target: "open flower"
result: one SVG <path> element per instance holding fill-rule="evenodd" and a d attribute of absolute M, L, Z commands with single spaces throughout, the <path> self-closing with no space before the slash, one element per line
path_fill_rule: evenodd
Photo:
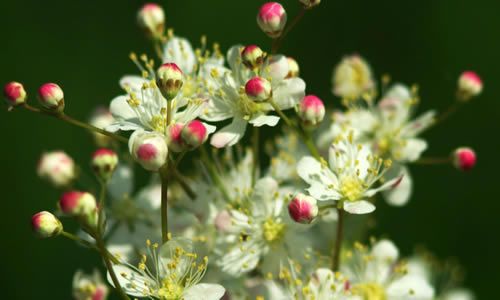
<path fill-rule="evenodd" d="M 168 241 L 160 247 L 158 244 L 151 244 L 148 240 L 148 255 L 143 254 L 137 267 L 124 262 L 114 267 L 116 273 L 121 286 L 128 295 L 135 297 L 144 297 L 163 300 L 175 300 L 179 299 L 190 300 L 197 300 L 201 299 L 212 300 L 218 300 L 222 298 L 225 292 L 224 288 L 217 284 L 212 284 L 200 283 L 206 271 L 208 260 L 207 256 L 199 260 L 197 254 L 193 252 L 193 247 L 190 240 L 182 238 L 176 238 Z M 108 282 L 112 282 L 108 273 Z"/>
<path fill-rule="evenodd" d="M 402 178 L 401 176 L 388 180 L 382 185 L 376 188 L 371 188 L 377 181 L 381 180 L 391 164 L 391 160 L 384 160 L 374 155 L 368 148 L 358 144 L 353 143 L 352 132 L 346 140 L 340 137 L 331 145 L 329 155 L 329 162 L 319 161 L 312 157 L 308 156 L 301 159 L 298 164 L 297 171 L 300 177 L 311 186 L 307 189 L 308 193 L 319 201 L 326 201 L 333 202 L 346 211 L 353 214 L 363 214 L 373 212 L 376 207 L 367 200 L 378 192 L 392 188 L 398 184 Z"/>
<path fill-rule="evenodd" d="M 244 65 L 240 56 L 243 46 L 233 46 L 228 52 L 227 59 L 231 69 L 213 67 L 210 71 L 211 78 L 207 79 L 208 91 L 210 98 L 209 106 L 203 115 L 202 119 L 215 122 L 225 120 L 232 119 L 231 123 L 212 136 L 211 145 L 219 148 L 234 145 L 243 137 L 248 123 L 256 127 L 265 126 L 276 126 L 280 117 L 267 114 L 274 109 L 268 101 L 273 101 L 281 111 L 295 107 L 305 95 L 305 82 L 299 78 L 287 78 L 289 67 L 287 57 L 280 55 L 275 55 L 267 58 L 266 62 L 259 69 L 251 70 Z M 245 91 L 245 86 L 249 80 L 258 76 L 270 82 L 272 93 L 271 100 L 257 102 L 251 99 Z"/>

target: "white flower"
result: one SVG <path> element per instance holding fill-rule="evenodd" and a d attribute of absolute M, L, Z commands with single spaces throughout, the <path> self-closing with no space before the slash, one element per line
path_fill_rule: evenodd
<path fill-rule="evenodd" d="M 79 270 L 75 274 L 73 278 L 73 296 L 75 300 L 103 300 L 107 298 L 108 292 L 108 288 L 102 280 L 100 275 L 98 271 L 94 271 L 92 275 L 88 275 Z"/>
<path fill-rule="evenodd" d="M 189 300 L 197 300 L 201 299 L 212 300 L 218 300 L 223 297 L 225 290 L 222 286 L 215 284 L 200 283 L 206 271 L 208 258 L 204 256 L 203 260 L 199 261 L 196 253 L 194 253 L 191 241 L 187 239 L 179 238 L 175 238 L 167 242 L 160 247 L 156 244 L 152 244 L 148 243 L 148 255 L 143 255 L 137 267 L 130 264 L 124 263 L 113 266 L 121 286 L 128 295 L 135 297 L 145 297 L 163 300 L 176 300 L 180 299 Z M 108 280 L 112 285 L 112 281 L 108 272 Z"/>
<path fill-rule="evenodd" d="M 361 56 L 357 55 L 345 56 L 340 63 L 335 67 L 332 79 L 333 89 L 332 91 L 334 95 L 344 98 L 347 101 L 353 101 L 358 99 L 365 93 L 372 91 L 375 86 L 370 66 L 367 63 Z"/>
<path fill-rule="evenodd" d="M 276 55 L 268 58 L 260 70 L 250 71 L 242 62 L 240 54 L 242 46 L 234 46 L 228 52 L 227 59 L 231 69 L 215 67 L 210 70 L 211 78 L 207 79 L 208 91 L 210 95 L 210 104 L 202 118 L 207 121 L 215 122 L 224 120 L 232 119 L 232 123 L 214 134 L 211 140 L 212 145 L 219 148 L 234 145 L 243 137 L 248 123 L 256 127 L 265 126 L 276 126 L 280 117 L 267 114 L 274 109 L 268 102 L 255 102 L 246 95 L 244 88 L 248 80 L 257 75 L 270 81 L 272 88 L 272 99 L 281 110 L 292 108 L 298 104 L 305 94 L 305 82 L 299 78 L 286 78 L 289 70 L 287 58 L 281 55 Z"/>
<path fill-rule="evenodd" d="M 347 259 L 342 265 L 341 272 L 349 278 L 349 286 L 355 299 L 377 299 L 400 300 L 412 299 L 425 300 L 430 300 L 434 299 L 434 289 L 423 277 L 407 272 L 404 264 L 398 262 L 399 256 L 399 252 L 395 245 L 389 240 L 380 240 L 373 246 L 371 250 L 360 244 L 355 244 L 354 250 L 348 253 Z"/>
<path fill-rule="evenodd" d="M 386 181 L 384 184 L 376 188 L 371 187 L 382 178 L 390 165 L 390 161 L 384 160 L 372 154 L 369 149 L 359 144 L 357 145 L 353 144 L 352 132 L 347 139 L 337 139 L 330 148 L 329 157 L 329 162 L 319 161 L 312 157 L 308 156 L 301 159 L 298 164 L 297 171 L 300 177 L 311 186 L 307 189 L 308 193 L 319 201 L 332 201 L 337 202 L 345 211 L 355 214 L 363 214 L 373 212 L 376 207 L 367 200 L 378 192 L 386 190 L 398 184 L 402 178 L 401 176 L 396 177 Z"/>
<path fill-rule="evenodd" d="M 255 269 L 260 262 L 264 273 L 265 274 L 278 272 L 281 261 L 288 259 L 288 255 L 296 257 L 305 252 L 305 241 L 301 241 L 301 237 L 295 229 L 299 226 L 293 223 L 287 214 L 284 194 L 288 191 L 280 190 L 276 181 L 268 176 L 257 181 L 254 188 L 250 191 L 238 209 L 233 209 L 229 212 L 232 218 L 232 226 L 228 229 L 219 249 L 222 257 L 217 262 L 224 272 L 237 276 Z"/>

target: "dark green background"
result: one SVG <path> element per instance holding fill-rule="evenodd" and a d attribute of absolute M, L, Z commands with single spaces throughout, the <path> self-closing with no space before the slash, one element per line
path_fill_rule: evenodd
<path fill-rule="evenodd" d="M 332 68 L 344 54 L 358 52 L 368 59 L 378 76 L 385 72 L 406 83 L 417 83 L 421 86 L 422 109 L 444 109 L 451 103 L 458 74 L 464 69 L 473 69 L 483 76 L 485 84 L 484 95 L 468 105 L 447 122 L 425 134 L 431 146 L 425 155 L 444 156 L 457 146 L 470 145 L 476 149 L 479 157 L 478 165 L 471 173 L 463 174 L 447 166 L 412 166 L 416 189 L 410 204 L 401 209 L 384 206 L 376 212 L 379 223 L 377 231 L 393 238 L 405 253 L 409 253 L 415 244 L 423 244 L 442 257 L 457 256 L 468 271 L 466 284 L 475 290 L 480 299 L 492 299 L 498 292 L 500 277 L 498 258 L 498 236 L 500 203 L 498 197 L 499 152 L 498 142 L 499 96 L 497 87 L 500 19 L 498 15 L 500 4 L 496 1 L 437 0 L 419 1 L 359 1 L 324 0 L 320 7 L 310 12 L 286 40 L 283 51 L 299 60 L 309 93 L 315 93 L 331 106 L 338 106 L 338 101 L 330 93 L 330 78 Z M 2 0 L 0 4 L 1 17 L 0 84 L 15 80 L 24 82 L 32 96 L 40 84 L 50 81 L 57 82 L 64 88 L 68 114 L 85 120 L 96 105 L 106 105 L 119 91 L 117 81 L 123 74 L 137 71 L 127 58 L 130 51 L 150 51 L 149 45 L 135 24 L 136 11 L 143 1 L 122 1 Z M 70 299 L 72 274 L 77 267 L 88 271 L 100 262 L 96 256 L 61 239 L 39 241 L 32 237 L 28 223 L 32 214 L 40 210 L 53 209 L 59 194 L 36 177 L 35 168 L 40 152 L 45 150 L 64 149 L 82 165 L 87 166 L 88 157 L 94 149 L 87 133 L 57 121 L 22 111 L 0 112 L 2 139 L 0 151 L 2 206 L 0 249 L 1 297 L 8 299 Z M 161 2 L 166 11 L 168 25 L 176 27 L 176 32 L 196 42 L 202 34 L 207 34 L 210 41 L 219 41 L 224 49 L 235 43 L 256 43 L 269 50 L 270 41 L 260 32 L 255 22 L 256 11 L 263 1 L 239 0 L 174 0 Z M 282 1 L 291 16 L 295 15 L 298 0 Z"/>

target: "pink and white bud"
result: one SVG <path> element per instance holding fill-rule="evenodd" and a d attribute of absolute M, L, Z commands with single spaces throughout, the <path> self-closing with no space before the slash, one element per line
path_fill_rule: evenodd
<path fill-rule="evenodd" d="M 57 187 L 64 187 L 69 185 L 76 177 L 76 170 L 74 162 L 72 158 L 68 156 L 65 152 L 61 151 L 55 151 L 42 154 L 37 167 L 37 174 L 42 178 L 49 181 L 52 184 Z"/>
<path fill-rule="evenodd" d="M 94 111 L 89 121 L 90 124 L 98 128 L 105 130 L 105 129 L 116 121 L 108 109 L 103 108 L 99 108 Z M 113 143 L 113 139 L 110 137 L 96 132 L 92 132 L 96 145 L 100 147 L 107 147 Z"/>
<path fill-rule="evenodd" d="M 160 39 L 163 35 L 164 31 L 165 19 L 165 15 L 164 11 L 161 6 L 154 3 L 147 3 L 139 10 L 137 18 L 140 27 L 145 30 L 146 34 L 150 37 L 154 39 Z"/>
<path fill-rule="evenodd" d="M 481 79 L 478 74 L 472 71 L 464 71 L 460 76 L 458 82 L 458 89 L 457 96 L 459 100 L 466 101 L 473 97 L 477 96 L 481 93 L 483 88 L 483 84 Z"/>
<path fill-rule="evenodd" d="M 87 192 L 74 191 L 70 191 L 63 194 L 59 200 L 58 204 L 61 211 L 65 214 L 69 216 L 84 216 L 92 214 L 96 211 L 97 205 L 95 197 L 91 194 Z"/>
<path fill-rule="evenodd" d="M 321 0 L 299 0 L 304 6 L 304 7 L 308 9 L 318 5 L 320 4 Z"/>
<path fill-rule="evenodd" d="M 152 171 L 157 171 L 166 163 L 168 152 L 167 144 L 163 136 L 153 132 L 136 132 L 130 137 L 129 144 L 129 150 L 135 160 L 147 170 Z"/>
<path fill-rule="evenodd" d="M 476 163 L 476 155 L 473 149 L 466 147 L 460 147 L 455 150 L 452 155 L 453 163 L 454 166 L 458 169 L 464 171 L 468 171 L 472 169 L 475 165 Z"/>
<path fill-rule="evenodd" d="M 43 238 L 47 238 L 56 236 L 60 234 L 63 230 L 63 226 L 59 219 L 51 213 L 46 211 L 42 211 L 32 216 L 31 224 L 34 232 L 38 237 Z"/>
<path fill-rule="evenodd" d="M 94 152 L 91 163 L 92 168 L 99 179 L 106 181 L 111 178 L 112 175 L 118 164 L 118 158 L 117 154 L 113 151 L 105 148 L 101 148 Z"/>
<path fill-rule="evenodd" d="M 281 4 L 276 2 L 269 2 L 262 5 L 257 16 L 257 22 L 262 31 L 264 31 L 269 37 L 274 38 L 278 38 L 282 33 L 287 21 L 287 15 L 285 10 Z"/>
<path fill-rule="evenodd" d="M 230 214 L 227 210 L 221 210 L 216 216 L 214 220 L 214 224 L 216 229 L 220 232 L 228 232 L 232 225 L 232 218 Z"/>
<path fill-rule="evenodd" d="M 179 67 L 174 63 L 164 63 L 157 71 L 157 78 L 156 83 L 162 94 L 167 100 L 171 100 L 175 98 L 181 89 L 183 85 L 183 73 Z"/>
<path fill-rule="evenodd" d="M 181 152 L 187 150 L 187 147 L 181 135 L 182 131 L 184 127 L 184 124 L 180 123 L 174 123 L 167 128 L 167 141 L 168 149 L 169 149 L 175 152 Z"/>
<path fill-rule="evenodd" d="M 201 121 L 197 120 L 193 120 L 184 127 L 181 132 L 182 141 L 191 148 L 195 148 L 203 144 L 206 140 L 208 136 L 207 130 L 205 126 Z"/>
<path fill-rule="evenodd" d="M 245 88 L 246 95 L 251 99 L 257 102 L 265 101 L 271 98 L 272 92 L 272 87 L 270 82 L 262 77 L 257 76 L 252 78 L 246 83 Z"/>
<path fill-rule="evenodd" d="M 287 75 L 286 78 L 294 78 L 299 76 L 300 72 L 300 68 L 296 60 L 291 57 L 287 57 L 287 59 L 289 70 Z"/>
<path fill-rule="evenodd" d="M 321 99 L 314 95 L 306 95 L 302 100 L 299 105 L 298 114 L 302 121 L 307 125 L 315 126 L 323 120 L 325 115 L 325 107 Z"/>
<path fill-rule="evenodd" d="M 85 274 L 81 271 L 77 271 L 74 276 L 73 281 L 73 298 L 76 300 L 104 300 L 107 298 L 109 291 L 106 285 L 97 271 L 90 275 Z"/>
<path fill-rule="evenodd" d="M 64 95 L 63 91 L 60 86 L 54 83 L 46 83 L 39 88 L 38 93 L 40 103 L 43 107 L 47 109 L 56 111 L 61 112 L 64 110 L 65 103 L 64 102 Z"/>
<path fill-rule="evenodd" d="M 18 82 L 8 82 L 4 87 L 4 95 L 7 102 L 10 106 L 16 106 L 25 103 L 26 98 L 27 94 L 22 84 Z"/>
<path fill-rule="evenodd" d="M 291 201 L 288 206 L 289 215 L 295 222 L 305 224 L 309 224 L 317 217 L 319 209 L 318 208 L 316 199 L 312 197 L 305 195 L 299 192 Z"/>
<path fill-rule="evenodd" d="M 242 50 L 241 54 L 242 62 L 244 65 L 250 69 L 256 69 L 260 67 L 264 62 L 265 54 L 260 47 L 259 47 L 255 45 L 248 45 Z"/>

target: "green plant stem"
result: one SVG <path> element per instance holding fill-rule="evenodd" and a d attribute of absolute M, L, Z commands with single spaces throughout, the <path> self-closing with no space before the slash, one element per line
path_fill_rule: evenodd
<path fill-rule="evenodd" d="M 109 132 L 86 123 L 75 119 L 63 113 L 52 112 L 40 109 L 29 105 L 29 104 L 25 103 L 24 106 L 27 110 L 37 113 L 43 114 L 61 120 L 65 122 L 92 132 L 99 133 L 112 138 L 123 143 L 128 143 L 128 139 L 119 135 Z"/>
<path fill-rule="evenodd" d="M 436 165 L 447 164 L 451 163 L 451 158 L 449 157 L 423 157 L 416 161 L 415 164 L 428 165 Z"/>
<path fill-rule="evenodd" d="M 306 9 L 303 5 L 298 13 L 285 29 L 281 35 L 273 41 L 273 42 L 271 53 L 275 55 L 281 46 L 284 39 L 299 22 L 303 17 L 305 15 Z"/>
<path fill-rule="evenodd" d="M 218 172 L 211 160 L 210 160 L 205 148 L 202 146 L 200 147 L 201 157 L 203 163 L 207 169 L 211 178 L 217 186 L 218 187 L 227 203 L 231 203 L 232 202 L 230 197 L 221 179 L 218 174 Z"/>
<path fill-rule="evenodd" d="M 130 299 L 125 293 L 122 288 L 113 267 L 113 265 L 111 261 L 112 255 L 110 255 L 106 248 L 103 240 L 101 235 L 99 233 L 96 239 L 96 243 L 104 262 L 107 269 L 114 285 L 115 289 L 123 300 L 128 300 Z"/>
<path fill-rule="evenodd" d="M 312 155 L 319 161 L 320 161 L 321 157 L 318 150 L 317 149 L 309 132 L 303 129 L 304 128 L 300 128 L 298 129 L 300 134 L 303 138 L 306 146 Z"/>
<path fill-rule="evenodd" d="M 254 126 L 253 130 L 252 143 L 254 162 L 252 176 L 252 186 L 254 185 L 258 177 L 259 167 L 260 167 L 260 163 L 259 150 L 260 152 L 259 145 L 259 128 Z"/>
<path fill-rule="evenodd" d="M 168 227 L 168 191 L 169 175 L 169 171 L 168 162 L 160 169 L 161 189 L 161 222 L 162 230 L 161 228 L 162 238 L 162 242 L 165 243 L 168 241 L 168 232 L 169 234 Z"/>
<path fill-rule="evenodd" d="M 333 248 L 332 255 L 332 269 L 334 272 L 339 270 L 340 262 L 340 255 L 343 237 L 344 210 L 340 208 L 337 208 L 338 214 L 337 226 L 336 235 L 336 240 Z"/>
<path fill-rule="evenodd" d="M 61 235 L 62 236 L 68 239 L 76 242 L 83 245 L 88 248 L 95 249 L 93 250 L 99 251 L 99 249 L 96 245 L 81 238 L 77 236 L 72 234 L 62 230 Z M 114 263 L 118 263 L 118 261 L 112 254 L 108 252 L 108 254 L 111 258 L 113 262 Z"/>
<path fill-rule="evenodd" d="M 269 101 L 270 104 L 276 112 L 284 121 L 288 126 L 293 127 L 294 127 L 292 122 L 291 121 L 282 111 L 278 106 L 274 100 L 274 99 L 271 98 Z"/>
<path fill-rule="evenodd" d="M 105 225 L 104 227 L 105 220 L 104 209 L 105 211 L 106 191 L 106 183 L 101 181 L 100 182 L 100 194 L 99 198 L 98 215 L 98 226 L 97 230 L 98 230 L 100 235 L 104 237 Z"/>
<path fill-rule="evenodd" d="M 197 194 L 194 192 L 186 181 L 185 179 L 175 167 L 172 167 L 170 170 L 171 175 L 179 184 L 184 191 L 189 197 L 191 200 L 195 200 L 197 198 Z"/>

